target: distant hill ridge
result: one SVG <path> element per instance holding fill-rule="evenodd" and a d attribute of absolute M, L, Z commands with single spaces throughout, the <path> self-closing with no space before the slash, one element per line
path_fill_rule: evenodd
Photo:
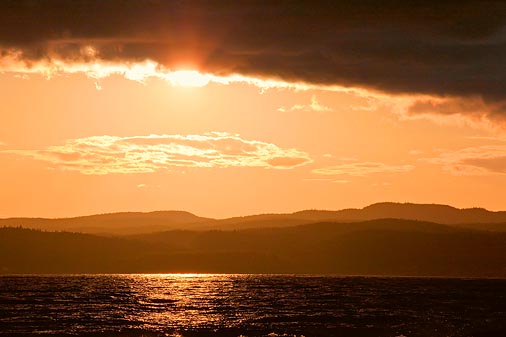
<path fill-rule="evenodd" d="M 194 224 L 203 223 L 212 223 L 215 219 L 200 217 L 185 211 L 154 211 L 152 212 L 122 212 L 83 216 L 68 218 L 16 218 L 0 219 L 0 226 L 19 226 L 27 228 L 60 231 L 68 231 L 101 234 L 99 233 L 118 234 L 130 234 L 142 232 L 155 232 L 169 229 L 175 226 L 183 226 L 191 230 Z"/>
<path fill-rule="evenodd" d="M 362 220 L 384 218 L 395 218 L 435 222 L 445 224 L 485 223 L 493 223 L 506 222 L 506 211 L 500 211 L 496 212 L 487 210 L 483 208 L 465 208 L 461 209 L 446 205 L 433 204 L 395 203 L 391 202 L 374 203 L 361 209 L 345 209 L 337 211 L 303 211 L 294 213 L 294 215 L 300 215 L 310 217 L 312 212 L 314 216 L 329 218 L 341 218 L 344 220 Z"/>
<path fill-rule="evenodd" d="M 324 221 L 333 222 L 349 222 L 391 218 L 423 221 L 481 229 L 497 231 L 506 231 L 506 211 L 490 211 L 483 208 L 467 208 L 461 209 L 446 205 L 383 202 L 370 205 L 361 209 L 346 209 L 334 211 L 324 210 L 306 210 L 288 214 L 264 214 L 222 219 L 216 219 L 200 217 L 188 212 L 182 211 L 124 212 L 66 218 L 51 219 L 39 218 L 16 218 L 0 219 L 0 226 L 21 226 L 27 228 L 50 230 L 61 230 L 87 233 L 120 235 L 125 234 L 138 234 L 178 229 L 199 230 L 217 229 L 224 230 L 233 230 L 249 228 L 288 227 Z"/>

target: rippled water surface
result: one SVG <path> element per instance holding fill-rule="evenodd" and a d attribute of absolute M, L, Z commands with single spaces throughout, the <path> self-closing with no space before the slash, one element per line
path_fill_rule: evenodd
<path fill-rule="evenodd" d="M 74 275 L 70 276 L 0 276 L 0 336 L 32 336 L 39 335 L 62 336 L 281 336 L 407 336 L 506 336 L 506 280 L 403 278 L 377 278 L 273 275 Z"/>

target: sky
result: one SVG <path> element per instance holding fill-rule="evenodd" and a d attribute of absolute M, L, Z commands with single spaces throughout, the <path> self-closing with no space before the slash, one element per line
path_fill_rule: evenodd
<path fill-rule="evenodd" d="M 483 207 L 494 210 L 506 210 L 506 90 L 506 5 L 500 2 L 409 2 L 337 1 L 257 3 L 252 1 L 220 3 L 197 1 L 72 1 L 19 1 L 2 1 L 0 7 L 0 217 L 62 217 L 122 211 L 185 210 L 202 216 L 223 217 L 260 213 L 289 212 L 305 209 L 339 209 L 386 201 L 448 204 L 459 207 Z"/>

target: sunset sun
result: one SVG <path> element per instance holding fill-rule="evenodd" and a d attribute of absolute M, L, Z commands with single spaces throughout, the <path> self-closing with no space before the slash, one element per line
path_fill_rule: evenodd
<path fill-rule="evenodd" d="M 195 70 L 177 70 L 169 73 L 166 77 L 170 82 L 177 86 L 186 87 L 202 87 L 208 84 L 210 80 L 209 76 L 202 74 Z"/>

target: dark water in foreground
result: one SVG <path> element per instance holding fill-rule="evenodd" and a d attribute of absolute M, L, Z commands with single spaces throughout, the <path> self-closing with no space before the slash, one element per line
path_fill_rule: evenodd
<path fill-rule="evenodd" d="M 239 275 L 77 275 L 73 276 L 0 276 L 0 336 L 33 336 L 37 335 L 60 336 L 245 336 L 341 336 L 345 337 L 364 336 L 422 336 L 427 337 L 450 336 L 506 336 L 506 280 L 403 278 L 369 278 L 355 277 Z"/>

